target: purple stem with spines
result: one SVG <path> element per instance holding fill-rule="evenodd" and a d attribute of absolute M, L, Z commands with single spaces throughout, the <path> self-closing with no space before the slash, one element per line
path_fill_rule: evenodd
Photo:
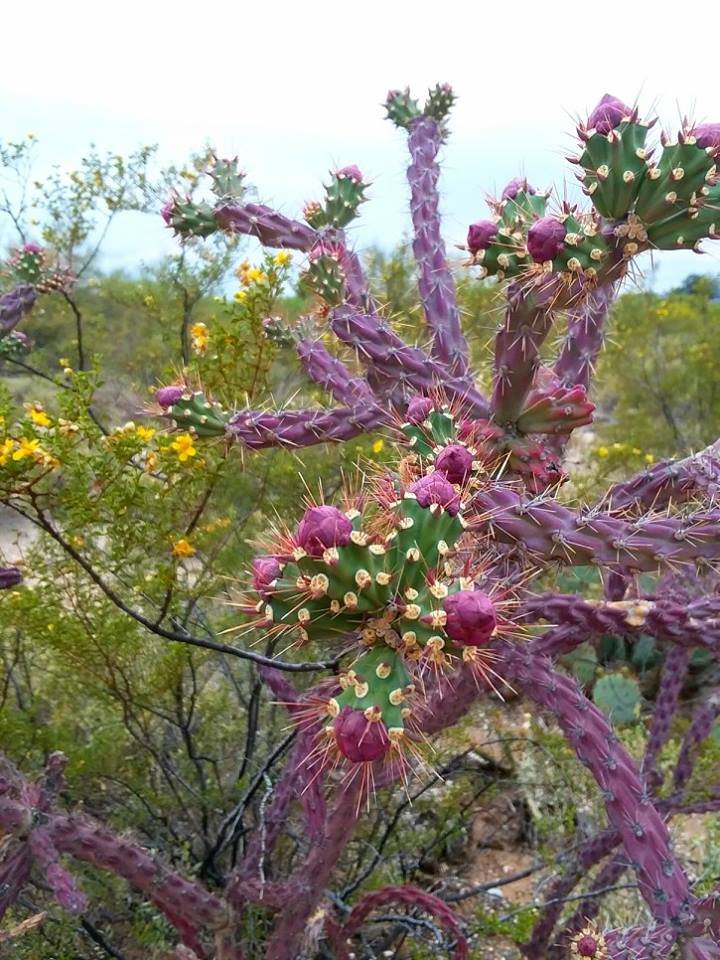
<path fill-rule="evenodd" d="M 296 347 L 299 359 L 308 376 L 330 393 L 336 402 L 350 406 L 363 402 L 376 405 L 376 398 L 367 381 L 359 377 L 353 377 L 345 364 L 329 352 L 321 340 L 309 340 L 303 339 L 298 342 Z"/>
<path fill-rule="evenodd" d="M 694 765 L 695 755 L 698 747 L 709 735 L 716 720 L 720 714 L 720 688 L 715 688 L 705 701 L 697 707 L 683 739 L 673 778 L 673 787 L 677 790 L 682 789 L 690 779 Z"/>
<path fill-rule="evenodd" d="M 249 449 L 260 449 L 277 446 L 304 447 L 325 443 L 346 441 L 384 425 L 389 421 L 389 416 L 380 406 L 359 403 L 353 406 L 346 406 L 329 409 L 310 408 L 303 410 L 292 410 L 273 412 L 242 410 L 235 413 L 228 422 L 227 431 L 228 437 L 241 443 Z"/>
<path fill-rule="evenodd" d="M 0 339 L 13 331 L 25 316 L 33 307 L 37 298 L 37 292 L 34 286 L 27 284 L 19 284 L 0 296 Z"/>
<path fill-rule="evenodd" d="M 639 888 L 657 921 L 676 923 L 682 919 L 690 899 L 688 879 L 671 850 L 669 835 L 663 819 L 653 805 L 635 763 L 620 744 L 606 717 L 583 693 L 575 680 L 554 671 L 548 658 L 535 655 L 522 648 L 505 644 L 502 649 L 502 674 L 509 682 L 517 682 L 530 699 L 553 715 L 579 759 L 591 772 L 601 791 L 610 823 L 617 830 L 638 877 Z"/>
<path fill-rule="evenodd" d="M 447 261 L 446 249 L 442 239 L 438 189 L 439 167 L 436 159 L 443 140 L 442 125 L 432 117 L 421 116 L 411 122 L 408 143 L 411 159 L 407 174 L 411 195 L 411 215 L 414 229 L 413 250 L 419 273 L 418 286 L 427 324 L 433 336 L 432 356 L 445 365 L 453 376 L 467 377 L 468 346 L 461 329 L 454 282 Z"/>
<path fill-rule="evenodd" d="M 663 665 L 651 724 L 642 765 L 643 773 L 650 787 L 654 790 L 658 789 L 662 782 L 662 776 L 657 767 L 657 760 L 662 749 L 669 739 L 672 721 L 677 710 L 683 685 L 689 666 L 689 649 L 674 644 L 667 652 Z"/>
<path fill-rule="evenodd" d="M 307 252 L 319 241 L 319 233 L 303 222 L 291 219 L 263 204 L 250 203 L 241 205 L 220 205 L 213 212 L 219 227 L 224 230 L 255 237 L 266 247 L 277 248 L 294 249 Z"/>
<path fill-rule="evenodd" d="M 603 345 L 606 323 L 611 305 L 615 297 L 616 289 L 614 283 L 607 283 L 599 286 L 589 294 L 585 303 L 573 307 L 569 310 L 568 327 L 559 355 L 554 367 L 554 371 L 564 385 L 568 387 L 579 385 L 589 388 L 595 364 Z"/>
<path fill-rule="evenodd" d="M 720 492 L 720 445 L 715 443 L 698 453 L 678 461 L 667 459 L 657 463 L 627 480 L 613 484 L 608 490 L 603 500 L 609 509 L 618 511 L 637 510 L 663 510 L 672 502 L 677 503 L 700 497 L 715 502 Z"/>

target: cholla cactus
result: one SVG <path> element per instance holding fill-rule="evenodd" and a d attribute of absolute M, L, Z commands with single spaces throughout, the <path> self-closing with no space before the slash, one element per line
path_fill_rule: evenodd
<path fill-rule="evenodd" d="M 362 377 L 305 322 L 282 336 L 295 344 L 303 368 L 334 400 L 332 408 L 227 411 L 186 383 L 157 390 L 158 409 L 187 431 L 254 449 L 342 441 L 380 427 L 399 444 L 397 461 L 339 504 L 313 503 L 255 559 L 244 603 L 250 627 L 339 657 L 340 672 L 302 694 L 275 667 L 261 666 L 261 677 L 300 728 L 296 744 L 255 837 L 220 898 L 161 868 L 158 862 L 85 818 L 64 818 L 47 792 L 13 781 L 0 799 L 0 824 L 18 843 L 2 881 L 15 897 L 34 864 L 55 864 L 61 852 L 118 872 L 154 900 L 194 955 L 240 960 L 243 951 L 235 913 L 255 902 L 276 915 L 264 955 L 273 960 L 305 957 L 308 931 L 327 938 L 340 958 L 368 912 L 393 901 L 430 913 L 453 938 L 455 957 L 469 956 L 463 924 L 440 897 L 408 887 L 389 887 L 361 898 L 343 922 L 324 898 L 330 877 L 373 786 L 379 790 L 424 762 L 421 741 L 456 723 L 488 690 L 510 686 L 555 720 L 578 759 L 594 777 L 607 812 L 608 826 L 578 845 L 573 863 L 554 882 L 524 952 L 530 960 L 564 956 L 648 960 L 679 950 L 690 958 L 720 955 L 720 915 L 713 896 L 699 897 L 673 850 L 666 822 L 677 813 L 720 810 L 717 785 L 700 803 L 685 793 L 698 748 L 719 711 L 715 697 L 697 713 L 685 738 L 668 793 L 656 760 L 669 734 L 690 647 L 719 650 L 718 601 L 712 590 L 691 596 L 677 573 L 686 567 L 701 586 L 720 558 L 720 514 L 714 504 L 693 501 L 717 490 L 718 452 L 715 446 L 683 462 L 661 465 L 609 490 L 601 502 L 576 511 L 556 500 L 571 431 L 592 421 L 589 381 L 602 343 L 610 304 L 634 257 L 646 250 L 689 248 L 717 235 L 719 126 L 684 124 L 675 143 L 663 134 L 656 157 L 646 142 L 652 125 L 615 97 L 605 96 L 578 129 L 582 152 L 574 158 L 589 207 L 558 203 L 523 179 L 511 179 L 484 219 L 471 218 L 464 268 L 503 283 L 507 309 L 495 339 L 492 393 L 485 397 L 473 375 L 440 224 L 437 156 L 447 137 L 453 91 L 445 84 L 432 89 L 423 107 L 405 90 L 387 95 L 387 117 L 407 135 L 411 158 L 408 179 L 420 297 L 430 337 L 427 349 L 404 343 L 381 313 L 344 231 L 365 201 L 368 183 L 356 166 L 332 173 L 323 200 L 308 202 L 299 221 L 242 198 L 244 177 L 234 161 L 212 160 L 212 198 L 203 204 L 173 196 L 162 215 L 181 237 L 204 238 L 219 230 L 256 237 L 266 246 L 299 250 L 308 255 L 305 277 L 330 332 L 358 358 Z M 652 634 L 669 647 L 643 765 L 624 751 L 608 720 L 553 660 L 606 629 L 622 635 Z M 590 923 L 594 900 L 558 929 L 564 897 L 599 863 L 598 884 L 632 868 L 648 910 L 647 923 L 632 929 L 600 931 Z M 549 564 L 594 564 L 604 573 L 607 597 L 599 602 L 556 593 L 533 595 L 526 585 L 530 571 Z M 305 859 L 290 875 L 267 880 L 265 870 L 294 801 L 301 801 L 309 842 Z M 554 364 L 542 365 L 540 351 L 550 332 L 561 322 L 566 333 Z M 668 577 L 661 592 L 643 597 L 636 574 L 660 569 Z M 56 872 L 53 890 L 72 909 L 83 901 L 65 873 Z"/>

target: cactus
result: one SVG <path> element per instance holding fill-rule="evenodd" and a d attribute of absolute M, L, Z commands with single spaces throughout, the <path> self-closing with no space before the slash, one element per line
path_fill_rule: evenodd
<path fill-rule="evenodd" d="M 243 198 L 244 178 L 235 161 L 211 160 L 209 200 L 170 197 L 161 214 L 182 239 L 207 237 L 219 231 L 256 237 L 264 246 L 296 249 L 308 257 L 301 278 L 316 298 L 318 324 L 269 322 L 268 334 L 295 346 L 303 369 L 334 398 L 334 408 L 227 411 L 187 381 L 156 390 L 157 410 L 184 431 L 253 449 L 341 442 L 381 427 L 398 454 L 337 503 L 313 503 L 272 537 L 253 563 L 241 607 L 250 627 L 271 641 L 280 636 L 335 657 L 337 672 L 302 694 L 265 661 L 261 678 L 296 725 L 296 740 L 260 826 L 220 897 L 170 871 L 136 845 L 83 817 L 62 815 L 43 785 L 14 785 L 0 795 L 0 824 L 15 844 L 2 863 L 0 909 L 17 896 L 34 863 L 54 870 L 49 880 L 58 899 L 73 910 L 82 901 L 57 855 L 72 856 L 124 876 L 163 912 L 189 951 L 240 959 L 235 912 L 254 902 L 276 914 L 264 951 L 269 960 L 301 956 L 308 927 L 325 930 L 341 955 L 370 910 L 391 901 L 425 910 L 452 934 L 456 956 L 467 956 L 465 932 L 446 904 L 411 887 L 390 887 L 359 900 L 342 924 L 325 897 L 334 869 L 371 794 L 424 767 L 423 740 L 457 723 L 482 695 L 509 687 L 553 720 L 597 784 L 609 825 L 580 843 L 572 864 L 554 883 L 525 949 L 528 960 L 561 956 L 627 958 L 718 955 L 720 924 L 713 897 L 698 898 L 671 844 L 666 821 L 676 814 L 720 808 L 717 785 L 699 799 L 688 794 L 697 755 L 718 714 L 717 695 L 696 709 L 666 791 L 658 759 L 679 704 L 681 682 L 692 648 L 720 651 L 720 602 L 704 577 L 720 558 L 720 512 L 713 503 L 720 475 L 717 444 L 679 463 L 666 462 L 611 488 L 599 503 L 574 509 L 557 498 L 568 437 L 592 419 L 591 379 L 616 291 L 638 253 L 692 246 L 717 235 L 719 126 L 684 124 L 675 142 L 662 135 L 657 156 L 650 142 L 653 123 L 610 94 L 577 126 L 582 148 L 573 161 L 589 202 L 585 209 L 557 201 L 522 178 L 513 178 L 490 204 L 489 218 L 470 217 L 463 270 L 500 283 L 506 310 L 495 338 L 491 396 L 474 379 L 440 222 L 438 154 L 447 139 L 454 92 L 439 84 L 421 105 L 407 90 L 388 94 L 386 113 L 408 139 L 410 207 L 421 304 L 429 335 L 427 347 L 405 343 L 375 303 L 344 229 L 358 216 L 370 185 L 355 166 L 332 173 L 322 201 L 310 201 L 299 221 Z M 595 704 L 553 662 L 601 633 L 655 637 L 666 659 L 642 767 L 621 747 L 612 722 L 642 721 L 637 687 L 628 678 L 606 677 L 595 686 Z M 596 886 L 627 867 L 634 871 L 648 910 L 647 924 L 626 930 L 597 930 L 578 913 L 560 930 L 561 901 L 597 866 Z M 536 567 L 592 565 L 604 574 L 606 598 L 594 601 L 559 593 L 532 594 L 525 581 Z M 27 249 L 19 264 L 28 281 L 0 298 L 0 324 L 7 335 L 33 304 L 39 254 Z M 301 807 L 307 843 L 287 876 L 275 851 L 296 800 Z M 697 584 L 694 595 L 675 588 L 644 595 L 636 574 L 660 570 L 671 578 L 688 571 Z M 329 346 L 329 333 L 357 356 L 359 376 Z M 548 363 L 546 340 L 566 321 L 558 356 Z M 232 843 L 234 820 L 227 819 L 220 843 Z M 17 574 L 4 570 L 4 587 L 17 583 Z"/>

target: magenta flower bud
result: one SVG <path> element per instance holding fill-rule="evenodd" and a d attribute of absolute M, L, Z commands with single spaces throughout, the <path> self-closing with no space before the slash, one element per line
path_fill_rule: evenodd
<path fill-rule="evenodd" d="M 597 133 L 605 135 L 620 124 L 623 120 L 632 116 L 634 111 L 617 98 L 609 94 L 605 94 L 589 115 L 586 125 L 586 129 L 594 129 Z"/>
<path fill-rule="evenodd" d="M 470 225 L 468 230 L 467 239 L 467 246 L 471 253 L 475 254 L 488 248 L 497 236 L 498 231 L 497 224 L 490 220 L 482 220 Z"/>
<path fill-rule="evenodd" d="M 594 960 L 601 957 L 601 945 L 596 937 L 590 934 L 585 934 L 573 942 L 573 950 L 576 955 L 581 957 L 590 958 Z"/>
<path fill-rule="evenodd" d="M 416 481 L 409 487 L 409 491 L 415 495 L 420 506 L 429 507 L 433 504 L 438 504 L 442 507 L 451 515 L 456 515 L 460 508 L 460 498 L 454 489 L 452 485 L 442 473 L 436 471 L 431 474 L 427 474 Z"/>
<path fill-rule="evenodd" d="M 317 243 L 312 247 L 308 254 L 308 260 L 312 263 L 323 257 L 330 257 L 339 261 L 342 260 L 345 250 L 341 244 L 332 242 L 325 240 Z"/>
<path fill-rule="evenodd" d="M 276 557 L 271 555 L 262 555 L 254 558 L 252 562 L 252 583 L 254 588 L 262 597 L 268 593 L 271 586 L 279 577 L 281 573 L 281 567 Z"/>
<path fill-rule="evenodd" d="M 158 404 L 164 409 L 168 409 L 178 402 L 183 396 L 185 392 L 185 388 L 180 385 L 172 385 L 159 388 L 155 393 L 155 398 Z"/>
<path fill-rule="evenodd" d="M 720 123 L 708 123 L 695 126 L 690 132 L 691 136 L 695 137 L 698 146 L 703 149 L 712 148 L 716 158 L 720 160 Z"/>
<path fill-rule="evenodd" d="M 381 720 L 377 721 L 368 720 L 363 712 L 346 706 L 342 708 L 333 725 L 337 746 L 344 757 L 354 763 L 371 762 L 378 759 L 385 754 L 391 744 L 385 724 Z"/>
<path fill-rule="evenodd" d="M 336 507 L 329 505 L 322 505 L 307 509 L 297 528 L 296 541 L 310 556 L 321 556 L 324 550 L 331 547 L 344 546 L 349 542 L 353 526 L 347 516 Z"/>
<path fill-rule="evenodd" d="M 10 335 L 12 339 L 13 339 L 24 347 L 27 347 L 29 344 L 29 338 L 23 331 L 19 331 L 15 330 Z"/>
<path fill-rule="evenodd" d="M 356 165 L 350 165 L 337 171 L 337 177 L 344 177 L 352 180 L 357 183 L 362 182 L 363 178 L 362 173 Z"/>
<path fill-rule="evenodd" d="M 444 600 L 443 607 L 447 615 L 445 631 L 452 641 L 458 644 L 477 647 L 486 645 L 492 637 L 497 624 L 495 609 L 489 595 L 477 590 L 471 591 L 464 590 L 451 595 Z"/>
<path fill-rule="evenodd" d="M 543 217 L 535 222 L 528 231 L 527 242 L 528 251 L 536 262 L 543 263 L 554 259 L 563 248 L 566 231 L 565 226 L 553 217 Z"/>
<path fill-rule="evenodd" d="M 407 407 L 406 418 L 407 422 L 414 424 L 419 424 L 423 422 L 434 408 L 434 402 L 425 396 L 417 395 L 411 399 Z"/>
<path fill-rule="evenodd" d="M 38 255 L 43 253 L 43 248 L 39 245 L 35 243 L 28 243 L 23 246 L 22 250 L 25 253 L 34 255 Z"/>
<path fill-rule="evenodd" d="M 533 195 L 537 192 L 534 187 L 528 183 L 526 178 L 517 177 L 508 182 L 502 192 L 501 197 L 502 200 L 512 200 L 516 198 L 518 193 L 522 192 Z"/>
<path fill-rule="evenodd" d="M 171 226 L 175 208 L 175 198 L 170 198 L 161 209 L 161 215 L 163 219 L 168 226 Z"/>
<path fill-rule="evenodd" d="M 0 567 L 0 589 L 9 589 L 21 583 L 23 578 L 20 570 L 16 567 Z"/>
<path fill-rule="evenodd" d="M 467 448 L 458 444 L 452 444 L 445 447 L 438 455 L 435 460 L 435 470 L 443 473 L 451 484 L 464 484 L 472 473 L 473 456 Z"/>

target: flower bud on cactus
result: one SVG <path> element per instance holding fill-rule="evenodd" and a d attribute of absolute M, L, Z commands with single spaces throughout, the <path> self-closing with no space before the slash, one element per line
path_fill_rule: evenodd
<path fill-rule="evenodd" d="M 438 504 L 442 507 L 452 516 L 456 515 L 460 508 L 460 498 L 450 483 L 443 474 L 436 472 L 422 477 L 409 486 L 409 491 L 414 494 L 421 507 L 429 507 L 433 504 Z"/>
<path fill-rule="evenodd" d="M 317 201 L 307 201 L 303 208 L 303 215 L 307 223 L 313 228 L 318 229 L 326 225 L 326 220 L 325 211 L 321 203 Z"/>
<path fill-rule="evenodd" d="M 416 425 L 423 422 L 434 408 L 434 402 L 425 396 L 415 396 L 410 401 L 407 408 L 406 417 L 407 422 Z"/>
<path fill-rule="evenodd" d="M 473 467 L 473 456 L 467 448 L 458 444 L 450 444 L 442 449 L 435 459 L 435 469 L 446 476 L 447 480 L 453 484 L 464 484 L 470 477 Z"/>
<path fill-rule="evenodd" d="M 695 138 L 698 146 L 703 149 L 711 149 L 715 159 L 720 159 L 720 123 L 707 123 L 697 125 L 690 130 L 690 135 Z"/>
<path fill-rule="evenodd" d="M 281 573 L 282 569 L 280 564 L 276 557 L 271 555 L 255 557 L 252 562 L 252 583 L 254 588 L 260 595 L 264 596 L 268 590 L 279 577 Z"/>
<path fill-rule="evenodd" d="M 591 924 L 571 939 L 570 944 L 571 955 L 583 958 L 588 958 L 588 960 L 605 960 L 608 956 L 607 946 L 604 938 Z"/>
<path fill-rule="evenodd" d="M 297 544 L 309 555 L 315 557 L 322 556 L 324 550 L 331 547 L 344 546 L 349 543 L 352 530 L 352 523 L 344 513 L 332 505 L 323 505 L 309 508 L 305 513 L 297 528 L 296 537 Z"/>
<path fill-rule="evenodd" d="M 447 615 L 445 632 L 457 644 L 476 647 L 486 645 L 492 637 L 497 626 L 497 617 L 494 605 L 488 595 L 478 590 L 462 590 L 451 595 L 444 600 L 443 607 Z"/>
<path fill-rule="evenodd" d="M 402 128 L 409 129 L 411 122 L 420 115 L 420 111 L 418 107 L 417 101 L 410 97 L 409 89 L 407 87 L 404 91 L 396 90 L 390 91 L 387 96 L 385 105 L 387 110 L 387 117 L 397 126 Z"/>
<path fill-rule="evenodd" d="M 498 226 L 494 221 L 488 220 L 481 220 L 471 225 L 468 230 L 467 237 L 467 247 L 474 256 L 478 251 L 488 249 L 493 241 L 497 238 L 498 232 Z"/>
<path fill-rule="evenodd" d="M 513 200 L 517 198 L 518 194 L 523 193 L 533 195 L 538 191 L 523 177 L 517 177 L 510 180 L 503 189 L 501 196 L 501 200 Z"/>
<path fill-rule="evenodd" d="M 535 388 L 529 393 L 524 407 L 517 419 L 516 425 L 523 433 L 568 433 L 577 428 L 592 422 L 595 405 L 588 400 L 585 388 L 580 385 L 568 388 L 558 384 L 545 388 Z"/>
<path fill-rule="evenodd" d="M 164 409 L 168 409 L 178 402 L 183 397 L 186 388 L 180 385 L 170 385 L 168 386 L 159 388 L 155 393 L 155 399 L 160 406 Z"/>
<path fill-rule="evenodd" d="M 565 226 L 553 217 L 543 217 L 530 227 L 527 237 L 527 247 L 530 254 L 536 263 L 543 263 L 554 260 L 564 247 L 566 232 Z"/>
<path fill-rule="evenodd" d="M 390 745 L 390 741 L 386 727 L 382 720 L 368 720 L 363 711 L 344 706 L 332 725 L 338 748 L 344 757 L 354 763 L 371 762 L 380 758 L 386 753 Z"/>
<path fill-rule="evenodd" d="M 0 569 L 0 590 L 9 589 L 21 583 L 23 578 L 20 570 L 16 567 L 4 567 Z"/>
<path fill-rule="evenodd" d="M 356 165 L 350 165 L 337 171 L 336 176 L 340 178 L 346 178 L 358 183 L 362 183 L 363 179 L 362 173 Z"/>
<path fill-rule="evenodd" d="M 622 121 L 633 117 L 636 112 L 627 106 L 617 98 L 609 94 L 605 94 L 588 116 L 586 128 L 600 134 L 605 135 L 620 125 Z"/>

